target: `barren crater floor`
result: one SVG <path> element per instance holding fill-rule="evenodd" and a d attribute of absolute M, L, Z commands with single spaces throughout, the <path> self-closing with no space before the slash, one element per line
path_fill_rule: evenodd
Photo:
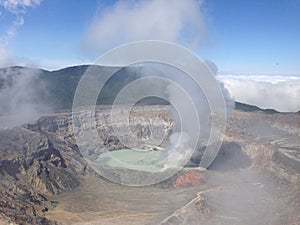
<path fill-rule="evenodd" d="M 38 121 L 16 128 L 0 131 L 0 216 L 2 224 L 131 224 L 154 224 L 192 224 L 217 224 L 276 225 L 287 224 L 296 225 L 300 224 L 300 115 L 295 113 L 280 113 L 270 114 L 260 111 L 247 112 L 235 110 L 228 122 L 223 144 L 216 159 L 208 169 L 198 168 L 203 152 L 202 148 L 197 149 L 185 167 L 172 177 L 158 184 L 141 187 L 130 187 L 111 182 L 95 173 L 85 160 L 76 139 L 76 135 L 83 134 L 84 139 L 80 144 L 84 146 L 92 141 L 87 135 L 92 126 L 83 111 L 77 115 L 82 116 L 84 124 L 81 129 L 73 126 L 70 112 L 59 113 L 42 117 Z M 126 155 L 128 163 L 140 165 L 144 163 L 151 163 L 159 158 L 162 150 L 169 142 L 168 138 L 164 139 L 161 146 L 156 146 L 153 140 L 172 131 L 173 122 L 170 118 L 170 108 L 166 106 L 139 106 L 134 108 L 130 118 L 130 129 L 138 139 L 148 140 L 146 145 L 136 144 L 136 148 L 146 152 L 129 152 L 113 133 L 108 109 L 104 107 L 97 108 L 96 127 L 99 138 L 97 144 L 84 153 L 88 160 L 99 162 L 108 161 L 108 168 L 120 166 L 107 158 L 108 154 L 122 158 Z M 123 132 L 122 122 L 114 124 Z M 123 141 L 131 141 L 124 132 Z M 127 177 L 127 170 L 122 170 L 122 176 Z M 120 109 L 120 122 L 123 116 Z M 135 179 L 144 179 L 140 176 Z"/>
<path fill-rule="evenodd" d="M 246 169 L 247 170 L 223 173 L 213 172 L 207 172 L 205 184 L 189 187 L 184 187 L 168 189 L 163 189 L 152 187 L 136 187 L 136 188 L 120 186 L 116 184 L 104 182 L 102 180 L 94 178 L 85 178 L 84 185 L 80 189 L 70 193 L 66 193 L 53 199 L 62 203 L 47 214 L 47 218 L 66 224 L 186 224 L 281 224 L 299 224 L 299 193 L 286 184 L 276 180 L 276 178 L 266 177 L 261 174 L 256 174 L 252 170 Z"/>

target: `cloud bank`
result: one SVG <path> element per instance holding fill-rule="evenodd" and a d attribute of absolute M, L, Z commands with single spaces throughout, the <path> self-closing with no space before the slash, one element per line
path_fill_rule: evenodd
<path fill-rule="evenodd" d="M 205 28 L 204 21 L 204 16 L 200 9 L 203 1 L 195 0 L 177 0 L 169 1 L 165 0 L 133 1 L 118 0 L 115 4 L 104 9 L 95 17 L 91 23 L 83 40 L 82 46 L 85 53 L 91 54 L 98 54 L 124 43 L 129 42 L 148 39 L 169 41 L 179 43 L 188 47 L 193 48 L 198 47 L 204 33 Z"/>
<path fill-rule="evenodd" d="M 258 106 L 259 107 L 265 109 L 269 108 L 274 109 L 281 112 L 296 112 L 300 110 L 300 77 L 292 76 L 294 77 L 280 76 L 217 76 L 224 84 L 236 101 Z"/>

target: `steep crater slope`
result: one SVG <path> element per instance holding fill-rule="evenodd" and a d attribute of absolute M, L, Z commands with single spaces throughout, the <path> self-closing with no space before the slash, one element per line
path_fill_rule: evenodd
<path fill-rule="evenodd" d="M 0 213 L 5 221 L 12 221 L 18 224 L 42 224 L 53 223 L 43 218 L 49 209 L 56 205 L 56 202 L 49 201 L 49 196 L 56 195 L 75 190 L 80 186 L 81 176 L 86 176 L 99 177 L 89 166 L 79 149 L 75 139 L 76 132 L 83 132 L 79 129 L 77 130 L 72 124 L 72 116 L 71 112 L 65 112 L 42 117 L 36 122 L 19 127 L 0 131 L 0 174 L 1 178 L 0 187 L 1 196 L 0 203 Z M 149 139 L 150 136 L 156 137 L 161 134 L 162 130 L 168 132 L 172 120 L 167 119 L 168 109 L 162 106 L 152 108 L 141 108 L 134 112 L 132 117 L 133 131 L 137 136 L 138 139 Z M 110 124 L 107 120 L 109 110 L 101 107 L 97 112 L 97 130 L 102 144 L 94 149 L 91 149 L 90 156 L 93 159 L 106 151 L 111 151 L 126 148 L 114 135 Z M 145 115 L 145 109 L 148 113 L 145 123 L 138 121 L 139 115 L 141 114 Z M 83 129 L 91 129 L 88 122 L 83 120 Z M 149 145 L 145 148 L 150 151 L 156 150 L 154 146 Z M 86 120 L 86 115 L 84 111 L 81 115 Z M 150 132 L 150 125 L 152 130 L 155 134 Z M 169 185 L 173 185 L 172 181 Z"/>
<path fill-rule="evenodd" d="M 22 127 L 18 127 L 10 130 L 1 131 L 0 140 L 1 144 L 0 151 L 0 175 L 1 179 L 0 186 L 1 197 L 0 202 L 0 210 L 6 216 L 19 224 L 47 224 L 44 218 L 45 213 L 56 203 L 47 200 L 47 195 L 59 194 L 65 191 L 71 191 L 79 185 L 78 175 L 86 173 L 86 164 L 75 146 L 60 140 L 53 136 L 31 131 Z"/>
<path fill-rule="evenodd" d="M 59 219 L 54 215 L 46 220 L 47 211 L 52 209 L 58 202 L 64 206 L 77 203 L 71 201 L 72 193 L 83 194 L 86 179 L 102 179 L 89 167 L 76 142 L 76 136 L 82 132 L 85 133 L 92 129 L 96 128 L 100 144 L 89 150 L 88 154 L 89 160 L 94 160 L 106 152 L 115 151 L 126 149 L 126 140 L 130 141 L 123 132 L 122 142 L 114 134 L 110 118 L 109 108 L 101 106 L 96 109 L 96 126 L 90 124 L 89 115 L 83 111 L 77 115 L 82 116 L 83 126 L 73 126 L 71 112 L 59 113 L 42 117 L 37 122 L 13 129 L 1 131 L 0 138 L 1 146 L 0 168 L 1 186 L 0 212 L 6 222 L 10 220 L 20 224 L 51 224 L 53 220 Z M 210 185 L 220 185 L 220 181 L 215 182 L 215 173 L 226 178 L 228 174 L 250 169 L 261 171 L 265 174 L 270 172 L 281 180 L 290 183 L 294 189 L 299 188 L 299 114 L 268 114 L 260 112 L 251 112 L 235 111 L 229 122 L 223 144 L 219 154 L 214 162 L 206 173 L 197 168 L 205 148 L 199 147 L 194 153 L 186 168 L 170 179 L 153 187 L 148 187 L 150 193 L 157 192 L 157 199 L 163 198 L 163 190 L 173 188 L 185 188 L 179 193 L 171 193 L 187 198 L 183 200 L 179 196 L 176 204 L 183 205 L 196 194 L 204 180 Z M 138 140 L 146 141 L 147 145 L 141 145 L 137 142 L 137 147 L 150 152 L 160 151 L 169 144 L 169 136 L 175 123 L 171 119 L 169 106 L 137 106 L 132 112 L 130 119 L 130 128 Z M 164 207 L 165 213 L 161 214 L 157 213 L 150 218 L 158 217 L 153 224 L 164 221 L 162 224 L 175 220 L 178 224 L 182 224 L 187 215 L 193 220 L 198 218 L 199 214 L 195 213 L 199 209 L 203 218 L 213 217 L 214 210 L 218 211 L 211 196 L 199 193 L 198 198 L 182 210 L 188 213 L 182 214 L 181 210 L 174 211 L 174 207 L 167 208 L 167 203 Z M 113 196 L 109 200 L 113 206 L 119 201 L 120 206 L 114 206 L 115 210 L 126 210 L 125 204 L 137 204 L 125 198 L 123 203 Z M 105 187 L 110 185 L 105 180 L 100 182 L 98 191 L 105 196 Z M 75 215 L 86 206 L 81 202 L 77 210 L 71 213 Z M 153 144 L 156 139 L 161 136 L 165 136 L 160 145 Z M 296 197 L 292 202 L 298 210 L 298 201 Z M 117 185 L 111 185 L 122 193 L 122 188 Z M 122 122 L 116 125 L 122 133 Z M 190 189 L 189 185 L 196 185 L 196 189 Z M 191 207 L 194 203 L 198 204 L 199 208 Z M 101 201 L 97 207 L 101 210 L 102 205 Z M 141 195 L 147 189 L 140 189 Z M 91 141 L 87 135 L 85 142 Z M 122 119 L 122 114 L 120 109 L 120 122 Z M 65 197 L 69 192 L 71 197 Z M 213 218 L 217 224 L 218 218 Z M 156 203 L 148 207 L 154 207 Z M 190 193 L 185 196 L 186 191 Z"/>
<path fill-rule="evenodd" d="M 296 113 L 283 113 L 271 114 L 260 112 L 244 112 L 236 110 L 229 121 L 225 139 L 229 141 L 233 141 L 241 145 L 244 152 L 251 158 L 255 165 L 259 166 L 266 170 L 271 172 L 279 178 L 299 186 L 300 180 L 299 168 L 300 162 L 300 115 Z"/>

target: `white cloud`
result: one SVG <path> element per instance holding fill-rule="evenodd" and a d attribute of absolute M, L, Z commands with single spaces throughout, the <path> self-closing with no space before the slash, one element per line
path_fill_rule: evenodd
<path fill-rule="evenodd" d="M 31 60 L 27 58 L 19 57 L 16 56 L 12 54 L 7 45 L 3 44 L 0 43 L 0 68 L 5 67 L 13 66 L 16 65 L 20 66 L 37 67 L 41 65 L 36 61 Z"/>
<path fill-rule="evenodd" d="M 13 14 L 14 14 L 15 18 L 8 29 L 4 34 L 0 34 L 0 67 L 4 67 L 12 65 L 17 61 L 17 57 L 13 56 L 9 49 L 8 44 L 10 39 L 14 37 L 18 28 L 24 24 L 24 15 L 27 11 L 27 8 L 38 6 L 41 2 L 43 0 L 0 0 L 0 6 L 1 6 L 6 10 Z M 22 63 L 20 64 L 24 64 L 25 61 L 30 61 L 25 59 L 21 59 Z M 0 14 L 1 16 L 1 11 Z"/>
<path fill-rule="evenodd" d="M 15 35 L 17 28 L 23 25 L 24 24 L 24 20 L 23 15 L 27 12 L 27 8 L 36 6 L 40 4 L 42 0 L 0 0 L 0 6 L 3 6 L 5 10 L 6 10 L 15 15 L 15 19 L 12 23 L 11 27 L 7 30 L 6 34 L 1 36 L 1 39 L 7 42 L 9 38 L 13 37 Z"/>
<path fill-rule="evenodd" d="M 86 53 L 94 53 L 98 51 L 102 52 L 123 43 L 134 41 L 149 39 L 162 40 L 184 44 L 188 47 L 197 47 L 202 39 L 205 28 L 204 23 L 204 16 L 200 9 L 203 1 L 195 0 L 175 0 L 171 1 L 165 0 L 153 0 L 143 1 L 145 0 L 131 1 L 119 0 L 113 5 L 101 11 L 100 15 L 96 16 L 90 25 L 83 41 L 83 48 Z"/>
<path fill-rule="evenodd" d="M 12 56 L 8 49 L 6 45 L 0 43 L 0 68 L 3 67 L 7 66 L 11 64 L 12 64 L 13 61 Z"/>
<path fill-rule="evenodd" d="M 295 76 L 291 77 L 285 76 L 218 76 L 219 79 L 224 82 L 225 86 L 229 91 L 230 93 L 235 99 L 237 101 L 257 106 L 264 109 L 268 108 L 275 109 L 282 112 L 296 112 L 300 110 L 300 77 Z"/>
<path fill-rule="evenodd" d="M 14 14 L 21 14 L 26 12 L 26 8 L 30 7 L 34 7 L 35 6 L 40 5 L 40 4 L 42 0 L 0 0 L 0 5 L 1 5 L 7 10 Z"/>

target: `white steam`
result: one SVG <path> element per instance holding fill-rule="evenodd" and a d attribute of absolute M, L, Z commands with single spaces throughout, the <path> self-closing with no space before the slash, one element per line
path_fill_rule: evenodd
<path fill-rule="evenodd" d="M 0 68 L 5 66 L 10 65 L 13 63 L 13 58 L 6 45 L 0 43 Z"/>
<path fill-rule="evenodd" d="M 225 86 L 229 91 L 230 93 L 235 99 L 237 101 L 257 106 L 264 109 L 274 109 L 278 111 L 285 112 L 296 112 L 300 110 L 300 77 L 274 76 L 218 76 L 218 79 L 224 82 Z"/>
<path fill-rule="evenodd" d="M 192 119 L 192 107 L 187 103 L 186 99 L 182 98 L 182 94 L 175 89 L 168 87 L 167 91 L 170 98 L 174 104 L 180 107 L 180 114 L 178 118 L 176 113 L 172 113 L 176 124 L 182 124 L 184 120 L 185 126 L 182 126 L 182 134 L 179 138 L 179 134 L 176 130 L 170 137 L 171 145 L 170 151 L 168 153 L 170 157 L 165 167 L 175 167 L 183 162 L 187 163 L 195 150 L 202 146 L 207 146 L 211 130 L 211 123 L 212 112 L 207 97 L 197 85 L 193 85 L 188 79 L 177 79 L 176 81 L 184 88 L 194 104 L 197 113 L 198 121 Z M 234 102 L 228 91 L 223 84 L 219 82 L 220 87 L 223 95 L 226 109 L 227 117 L 229 117 L 234 108 Z M 218 71 L 217 67 L 212 61 L 205 62 L 214 76 Z M 193 146 L 192 141 L 190 141 L 195 139 L 199 139 L 197 145 Z M 199 122 L 200 130 L 196 129 Z M 178 144 L 180 139 L 180 146 Z"/>
<path fill-rule="evenodd" d="M 175 126 L 170 137 L 170 145 L 166 150 L 166 155 L 167 161 L 163 168 L 168 168 L 172 167 L 179 168 L 188 162 L 194 151 L 196 149 L 201 146 L 206 146 L 210 137 L 211 127 L 211 121 L 212 111 L 206 95 L 191 77 L 180 70 L 164 64 L 158 63 L 149 62 L 145 63 L 140 63 L 137 65 L 127 67 L 126 69 L 128 73 L 135 74 L 143 78 L 150 77 L 145 84 L 141 83 L 138 90 L 131 90 L 139 96 L 143 96 L 147 93 L 156 93 L 156 95 L 152 94 L 150 96 L 162 97 L 163 96 L 165 100 L 169 101 L 172 106 L 172 116 L 175 121 Z M 234 107 L 234 102 L 230 95 L 222 83 L 219 84 L 223 95 L 227 113 L 229 117 Z M 211 69 L 213 75 L 217 74 L 217 69 L 216 65 L 212 63 L 206 65 Z M 162 80 L 156 79 L 156 77 L 163 78 Z"/>
<path fill-rule="evenodd" d="M 6 69 L 2 69 L 0 73 L 0 128 L 3 129 L 13 127 L 36 119 L 44 112 L 49 111 L 48 106 L 43 101 L 39 93 L 45 93 L 46 86 L 43 82 L 39 81 L 39 73 L 34 70 L 26 69 L 8 68 Z M 41 89 L 44 92 L 40 92 Z"/>
<path fill-rule="evenodd" d="M 166 0 L 132 1 L 119 0 L 115 4 L 100 11 L 100 15 L 96 16 L 90 25 L 83 41 L 83 46 L 85 53 L 94 53 L 98 54 L 112 48 L 124 43 L 129 42 L 150 39 L 167 41 L 179 43 L 189 47 L 199 47 L 199 43 L 203 38 L 205 28 L 204 23 L 204 16 L 200 9 L 203 1 L 195 0 L 176 0 L 170 1 Z"/>

